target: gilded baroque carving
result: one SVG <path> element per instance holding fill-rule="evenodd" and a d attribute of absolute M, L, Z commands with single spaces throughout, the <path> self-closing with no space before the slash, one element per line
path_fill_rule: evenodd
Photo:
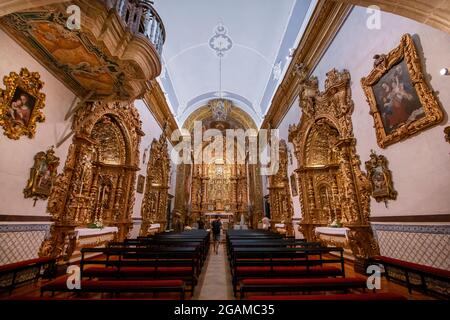
<path fill-rule="evenodd" d="M 282 223 L 285 224 L 288 235 L 292 235 L 293 230 L 292 229 L 293 205 L 289 186 L 288 169 L 288 154 L 286 140 L 281 140 L 279 147 L 279 167 L 277 173 L 274 175 L 269 176 L 269 184 L 268 188 L 269 192 L 271 220 L 271 224 L 278 224 Z"/>
<path fill-rule="evenodd" d="M 370 159 L 364 163 L 365 165 L 370 183 L 371 183 L 372 195 L 376 200 L 378 202 L 384 201 L 386 204 L 388 199 L 395 200 L 397 196 L 397 192 L 394 190 L 391 171 L 388 168 L 388 162 L 385 156 L 381 155 L 377 155 L 372 149 L 370 156 Z"/>
<path fill-rule="evenodd" d="M 147 169 L 147 178 L 144 197 L 143 197 L 141 210 L 142 220 L 140 235 L 144 236 L 148 234 L 148 229 L 152 223 L 159 223 L 161 226 L 161 230 L 165 230 L 167 223 L 168 190 L 169 188 L 170 166 L 170 162 L 165 125 L 163 131 L 163 132 L 160 136 L 159 140 L 153 139 L 150 150 L 150 156 Z"/>
<path fill-rule="evenodd" d="M 57 174 L 57 169 L 59 165 L 59 158 L 54 154 L 53 146 L 45 152 L 42 151 L 37 153 L 34 158 L 34 164 L 30 171 L 30 176 L 28 180 L 27 185 L 24 190 L 24 198 L 34 198 L 35 202 L 38 199 L 47 199 L 49 195 Z"/>
<path fill-rule="evenodd" d="M 132 224 L 131 218 L 134 201 L 136 174 L 139 163 L 139 144 L 143 134 L 138 112 L 132 104 L 121 102 L 86 102 L 75 115 L 72 125 L 74 137 L 69 149 L 63 172 L 58 175 L 54 184 L 48 200 L 47 211 L 51 214 L 55 224 L 51 231 L 49 238 L 44 241 L 41 247 L 40 255 L 45 256 L 51 255 L 56 257 L 69 256 L 74 248 L 61 250 L 65 242 L 73 243 L 67 239 L 74 232 L 76 227 L 84 227 L 97 223 L 107 226 L 117 226 L 119 230 L 117 237 L 118 241 L 126 237 Z M 105 146 L 105 144 L 116 144 L 113 146 Z"/>
<path fill-rule="evenodd" d="M 450 126 L 448 126 L 444 129 L 445 139 L 449 144 L 450 142 Z"/>
<path fill-rule="evenodd" d="M 0 89 L 0 126 L 4 128 L 4 133 L 8 138 L 17 140 L 23 135 L 33 138 L 36 133 L 36 126 L 37 122 L 44 122 L 45 117 L 42 111 L 45 105 L 45 94 L 41 92 L 44 84 L 41 80 L 38 72 L 31 72 L 26 68 L 22 68 L 19 74 L 12 72 L 3 78 L 3 82 L 6 88 L 5 90 Z"/>
<path fill-rule="evenodd" d="M 299 181 L 299 197 L 302 213 L 299 229 L 309 241 L 318 240 L 313 229 L 317 226 L 326 226 L 337 220 L 352 230 L 358 228 L 357 236 L 363 234 L 366 239 L 372 239 L 368 242 L 354 240 L 353 253 L 356 259 L 367 259 L 375 252 L 371 244 L 374 240 L 369 223 L 371 186 L 367 176 L 360 168 L 361 163 L 355 149 L 356 139 L 354 138 L 351 117 L 353 110 L 353 103 L 350 90 L 350 75 L 347 70 L 339 71 L 333 69 L 327 73 L 324 92 L 319 91 L 317 78 L 313 77 L 307 78 L 308 73 L 303 65 L 298 65 L 296 73 L 299 74 L 299 93 L 302 116 L 298 124 L 289 125 L 289 140 L 294 146 L 294 152 L 299 166 L 296 171 Z"/>
<path fill-rule="evenodd" d="M 415 47 L 413 39 L 409 34 L 404 34 L 399 45 L 386 55 L 376 55 L 373 69 L 368 76 L 361 79 L 361 83 L 367 98 L 370 108 L 370 113 L 373 117 L 378 145 L 383 148 L 407 138 L 429 127 L 440 123 L 444 118 L 443 112 L 431 88 L 428 84 L 422 69 L 421 60 Z"/>

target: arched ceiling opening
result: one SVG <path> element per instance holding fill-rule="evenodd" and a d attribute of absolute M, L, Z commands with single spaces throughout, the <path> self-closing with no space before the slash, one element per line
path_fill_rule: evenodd
<path fill-rule="evenodd" d="M 257 129 L 257 126 L 250 115 L 237 106 L 232 106 L 227 119 L 230 119 L 230 122 L 237 124 L 236 127 L 239 127 L 245 130 L 248 129 Z M 206 122 L 213 119 L 213 114 L 211 108 L 207 105 L 203 105 L 190 114 L 184 122 L 181 128 L 187 129 L 190 133 L 193 129 L 195 120 L 196 121 Z"/>

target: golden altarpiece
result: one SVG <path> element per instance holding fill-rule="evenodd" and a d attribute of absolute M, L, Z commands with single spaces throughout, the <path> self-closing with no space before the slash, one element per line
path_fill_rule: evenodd
<path fill-rule="evenodd" d="M 58 175 L 49 197 L 47 210 L 51 215 L 54 222 L 49 237 L 43 241 L 39 252 L 40 256 L 54 256 L 69 260 L 75 248 L 75 236 L 77 228 L 85 228 L 92 225 L 118 228 L 115 239 L 122 240 L 127 236 L 132 226 L 132 211 L 135 199 L 136 171 L 138 170 L 140 141 L 143 134 L 137 109 L 131 104 L 123 102 L 111 102 L 100 101 L 85 103 L 74 116 L 72 127 L 74 138 L 69 148 L 63 172 Z"/>
<path fill-rule="evenodd" d="M 316 227 L 329 226 L 333 221 L 337 221 L 347 228 L 347 243 L 355 259 L 355 266 L 358 271 L 363 271 L 365 260 L 379 251 L 369 223 L 371 185 L 366 175 L 360 168 L 360 160 L 355 148 L 356 140 L 353 134 L 351 115 L 354 109 L 350 88 L 350 73 L 345 70 L 340 72 L 335 69 L 328 72 L 324 92 L 319 91 L 317 78 L 308 76 L 308 72 L 303 65 L 297 65 L 295 71 L 300 83 L 300 90 L 299 95 L 302 114 L 299 124 L 289 126 L 289 140 L 295 146 L 295 153 L 299 166 L 296 171 L 299 179 L 299 191 L 302 216 L 299 229 L 309 241 L 318 240 L 315 231 Z"/>
<path fill-rule="evenodd" d="M 144 236 L 148 234 L 148 230 L 151 224 L 155 223 L 160 225 L 159 231 L 162 231 L 166 229 L 167 223 L 167 215 L 168 197 L 170 170 L 170 161 L 166 133 L 164 128 L 163 132 L 160 136 L 159 140 L 153 139 L 150 151 L 150 156 L 147 168 L 147 176 L 145 190 L 141 208 L 142 222 L 140 231 L 140 235 Z"/>
<path fill-rule="evenodd" d="M 288 154 L 287 145 L 285 140 L 280 140 L 279 147 L 279 167 L 277 173 L 274 175 L 270 175 L 268 179 L 269 185 L 268 184 L 271 221 L 273 227 L 277 224 L 285 224 L 285 228 L 287 235 L 293 235 L 292 223 L 293 211 L 293 205 L 290 190 L 288 174 Z"/>
<path fill-rule="evenodd" d="M 231 101 L 224 99 L 215 99 L 210 101 L 208 105 L 200 108 L 189 116 L 183 126 L 191 136 L 191 141 L 194 141 L 194 125 L 198 120 L 202 125 L 202 134 L 209 129 L 221 132 L 223 140 L 223 148 L 220 154 L 209 154 L 212 149 L 211 141 L 204 141 L 199 152 L 203 155 L 208 155 L 208 159 L 199 163 L 187 164 L 181 164 L 177 166 L 175 207 L 174 212 L 181 215 L 184 224 L 194 224 L 199 217 L 212 216 L 218 213 L 227 216 L 230 223 L 239 223 L 242 215 L 248 227 L 256 228 L 259 220 L 263 217 L 262 196 L 262 181 L 258 165 L 248 163 L 247 147 L 239 146 L 236 140 L 233 151 L 234 159 L 228 158 L 226 133 L 227 129 L 240 130 L 254 129 L 256 135 L 256 126 L 250 116 L 239 108 L 232 105 Z"/>
<path fill-rule="evenodd" d="M 239 221 L 241 213 L 247 218 L 248 206 L 247 175 L 247 168 L 246 164 L 227 163 L 221 158 L 211 163 L 197 164 L 193 166 L 191 199 L 192 209 L 192 219 L 196 222 L 196 218 L 203 214 L 214 212 L 227 212 L 232 213 L 234 222 Z"/>

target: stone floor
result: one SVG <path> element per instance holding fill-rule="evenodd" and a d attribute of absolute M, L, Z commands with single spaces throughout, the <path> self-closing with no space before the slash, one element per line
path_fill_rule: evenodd
<path fill-rule="evenodd" d="M 219 247 L 218 254 L 215 254 L 213 248 L 211 247 L 210 253 L 205 264 L 196 289 L 194 293 L 193 299 L 198 300 L 234 300 L 231 282 L 231 276 L 224 243 L 221 243 Z"/>

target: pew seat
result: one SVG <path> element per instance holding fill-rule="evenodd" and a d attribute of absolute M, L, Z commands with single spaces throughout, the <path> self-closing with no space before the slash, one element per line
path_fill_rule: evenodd
<path fill-rule="evenodd" d="M 94 293 L 92 292 L 105 293 L 111 293 L 115 294 L 122 293 L 146 293 L 169 292 L 180 293 L 180 299 L 184 299 L 185 288 L 184 281 L 180 280 L 81 280 L 80 289 L 69 289 L 66 282 L 68 277 L 64 276 L 42 285 L 41 290 L 41 297 L 44 292 L 51 292 L 53 296 L 55 292 Z"/>
<path fill-rule="evenodd" d="M 237 266 L 236 269 L 236 275 L 240 277 L 242 276 L 253 275 L 270 274 L 271 276 L 292 275 L 297 275 L 320 276 L 320 275 L 327 276 L 338 276 L 342 274 L 341 269 L 333 266 L 313 266 L 309 267 L 305 266 Z"/>
<path fill-rule="evenodd" d="M 243 279 L 240 283 L 240 290 L 241 298 L 243 298 L 246 292 L 286 292 L 309 291 L 330 291 L 335 290 L 364 289 L 367 287 L 366 279 L 359 277 L 353 277 L 351 278 L 287 278 L 253 279 Z"/>
<path fill-rule="evenodd" d="M 193 270 L 191 267 L 127 267 L 123 267 L 119 268 L 115 267 L 89 267 L 83 270 L 83 277 L 141 277 L 161 275 L 162 276 L 166 275 L 185 276 L 192 276 Z"/>
<path fill-rule="evenodd" d="M 254 295 L 247 298 L 247 300 L 357 300 L 361 301 L 372 300 L 407 300 L 404 296 L 392 293 L 357 293 L 353 294 L 352 293 L 348 294 L 338 294 L 316 295 Z"/>

